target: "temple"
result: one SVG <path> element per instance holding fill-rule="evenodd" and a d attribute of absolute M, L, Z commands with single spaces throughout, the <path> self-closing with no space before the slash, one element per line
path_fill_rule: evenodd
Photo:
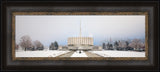
<path fill-rule="evenodd" d="M 81 21 L 80 23 L 80 32 L 79 37 L 69 37 L 68 40 L 68 49 L 71 50 L 91 50 L 93 46 L 93 37 L 82 37 L 81 33 L 82 35 L 81 30 Z"/>

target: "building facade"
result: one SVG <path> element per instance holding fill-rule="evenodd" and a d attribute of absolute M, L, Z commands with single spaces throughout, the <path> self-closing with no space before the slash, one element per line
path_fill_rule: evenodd
<path fill-rule="evenodd" d="M 68 49 L 71 50 L 91 50 L 93 46 L 93 38 L 91 37 L 69 37 L 68 40 Z"/>
<path fill-rule="evenodd" d="M 79 46 L 77 45 L 86 46 L 93 46 L 93 38 L 91 37 L 69 37 L 68 40 L 68 46 Z"/>

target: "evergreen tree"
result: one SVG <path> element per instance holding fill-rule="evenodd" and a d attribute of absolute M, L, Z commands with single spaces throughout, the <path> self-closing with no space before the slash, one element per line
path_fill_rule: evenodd
<path fill-rule="evenodd" d="M 114 43 L 115 48 L 117 49 L 119 45 L 117 41 Z"/>
<path fill-rule="evenodd" d="M 110 46 L 108 45 L 110 45 L 108 41 L 107 46 L 107 48 L 108 50 Z"/>
<path fill-rule="evenodd" d="M 126 47 L 125 50 L 129 50 L 130 49 L 128 45 L 129 45 L 129 42 L 128 41 L 124 42 L 126 43 Z"/>
<path fill-rule="evenodd" d="M 51 43 L 50 48 L 49 46 L 49 50 L 54 50 L 54 43 Z"/>
<path fill-rule="evenodd" d="M 104 50 L 105 49 L 106 49 L 105 43 L 104 42 L 102 46 Z"/>
<path fill-rule="evenodd" d="M 111 43 L 109 46 L 110 51 L 111 50 L 113 50 L 113 45 Z"/>
<path fill-rule="evenodd" d="M 129 43 L 127 40 L 126 42 L 127 48 L 129 44 Z"/>
<path fill-rule="evenodd" d="M 58 44 L 56 40 L 54 43 L 54 49 L 57 50 L 58 48 Z"/>
<path fill-rule="evenodd" d="M 53 44 L 52 42 L 49 49 L 52 50 L 57 50 L 58 48 L 58 43 L 55 41 Z"/>

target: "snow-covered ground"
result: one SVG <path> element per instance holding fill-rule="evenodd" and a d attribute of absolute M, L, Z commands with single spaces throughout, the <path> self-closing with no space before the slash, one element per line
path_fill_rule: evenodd
<path fill-rule="evenodd" d="M 98 54 L 99 55 L 105 57 L 145 57 L 145 52 L 141 52 L 129 51 L 115 51 L 111 50 L 113 51 L 89 51 L 89 52 Z"/>
<path fill-rule="evenodd" d="M 78 52 L 80 51 L 78 51 L 74 52 L 71 56 L 72 57 L 89 57 L 84 53 L 86 52 L 81 51 L 81 53 Z"/>
<path fill-rule="evenodd" d="M 41 51 L 16 51 L 16 52 L 15 56 L 18 57 L 55 57 L 60 55 L 63 54 L 70 52 L 71 51 L 66 51 L 52 50 L 45 50 Z M 108 51 L 102 50 L 104 51 L 89 51 L 89 52 L 97 54 L 104 57 L 145 57 L 145 52 L 141 52 L 129 51 L 120 51 L 106 50 Z M 74 52 L 71 56 L 72 57 L 89 57 L 84 53 L 86 52 L 81 51 L 81 53 L 78 52 L 80 51 L 78 51 Z"/>
<path fill-rule="evenodd" d="M 43 50 L 45 51 L 16 51 L 16 52 L 15 56 L 18 57 L 55 57 L 62 54 L 69 52 L 70 51 L 64 51 L 52 50 L 54 51 L 50 50 L 45 50 L 47 51 Z"/>

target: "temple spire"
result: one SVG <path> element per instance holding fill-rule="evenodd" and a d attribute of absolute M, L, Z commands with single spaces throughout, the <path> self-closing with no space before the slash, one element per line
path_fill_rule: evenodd
<path fill-rule="evenodd" d="M 80 21 L 80 38 L 81 36 L 81 19 Z"/>
<path fill-rule="evenodd" d="M 110 44 L 112 42 L 111 35 L 110 37 Z"/>

